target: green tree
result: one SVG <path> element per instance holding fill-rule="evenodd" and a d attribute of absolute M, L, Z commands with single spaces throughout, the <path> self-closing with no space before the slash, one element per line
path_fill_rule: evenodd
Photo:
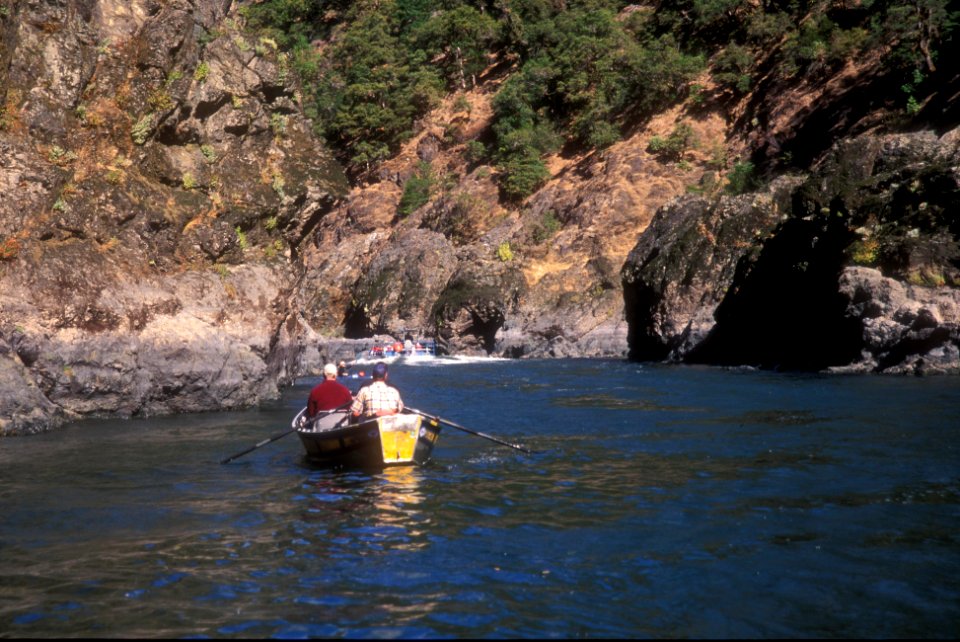
<path fill-rule="evenodd" d="M 506 159 L 500 166 L 505 175 L 502 185 L 503 191 L 507 198 L 514 200 L 520 200 L 532 193 L 542 185 L 550 176 L 549 172 L 536 151 L 531 147 L 526 147 Z"/>
<path fill-rule="evenodd" d="M 421 25 L 415 32 L 415 44 L 432 59 L 439 56 L 439 65 L 449 86 L 465 89 L 468 85 L 473 86 L 475 76 L 487 66 L 487 54 L 499 37 L 499 25 L 489 14 L 483 13 L 468 5 L 461 5 L 453 9 L 439 12 Z"/>
<path fill-rule="evenodd" d="M 545 179 L 545 168 L 537 155 L 558 148 L 563 141 L 556 136 L 555 131 L 566 131 L 572 142 L 587 147 L 605 147 L 619 139 L 621 122 L 626 118 L 648 113 L 655 107 L 677 98 L 683 85 L 702 64 L 702 59 L 681 53 L 671 39 L 653 37 L 640 17 L 626 23 L 618 18 L 614 3 L 595 0 L 573 3 L 564 10 L 551 10 L 541 2 L 520 3 L 524 16 L 537 16 L 537 24 L 523 23 L 522 53 L 526 58 L 519 72 L 506 82 L 494 100 L 494 131 L 498 164 L 504 175 L 503 184 L 505 192 L 515 198 L 522 196 Z"/>
<path fill-rule="evenodd" d="M 401 217 L 405 217 L 428 202 L 435 180 L 429 163 L 421 161 L 418 165 L 417 171 L 405 182 L 402 196 L 398 206 L 398 213 Z"/>
<path fill-rule="evenodd" d="M 736 43 L 730 43 L 715 57 L 712 75 L 717 82 L 730 87 L 737 93 L 746 93 L 750 88 L 752 79 L 751 72 L 754 63 L 755 55 L 745 47 Z"/>
<path fill-rule="evenodd" d="M 245 3 L 240 9 L 241 14 L 246 18 L 250 27 L 265 33 L 285 48 L 295 48 L 307 46 L 313 38 L 327 35 L 332 24 L 328 17 L 337 14 L 352 4 L 346 0 L 260 0 L 262 1 Z"/>
<path fill-rule="evenodd" d="M 922 68 L 931 73 L 937 70 L 938 46 L 955 35 L 957 25 L 960 20 L 960 9 L 948 0 L 877 0 L 871 4 L 880 17 L 872 20 L 874 38 L 880 43 L 892 45 L 891 62 L 905 69 Z"/>
<path fill-rule="evenodd" d="M 727 176 L 727 183 L 724 189 L 731 194 L 742 194 L 756 188 L 757 186 L 757 180 L 755 174 L 755 167 L 753 163 L 749 161 L 742 161 L 734 164 L 734 166 Z"/>
<path fill-rule="evenodd" d="M 321 121 L 320 126 L 329 141 L 345 153 L 347 162 L 356 169 L 367 168 L 392 154 L 410 134 L 413 121 L 436 104 L 442 94 L 442 81 L 433 69 L 426 65 L 420 53 L 408 51 L 394 34 L 396 25 L 392 21 L 389 12 L 376 10 L 379 5 L 373 4 L 371 9 L 359 12 L 332 49 L 315 92 L 316 113 Z"/>

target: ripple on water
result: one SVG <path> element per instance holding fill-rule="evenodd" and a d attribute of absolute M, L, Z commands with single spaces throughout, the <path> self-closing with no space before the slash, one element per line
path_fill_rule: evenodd
<path fill-rule="evenodd" d="M 552 405 L 568 408 L 592 408 L 608 410 L 623 410 L 689 412 L 701 411 L 703 409 L 658 403 L 647 398 L 625 398 L 607 394 L 598 393 L 556 397 L 551 400 Z"/>

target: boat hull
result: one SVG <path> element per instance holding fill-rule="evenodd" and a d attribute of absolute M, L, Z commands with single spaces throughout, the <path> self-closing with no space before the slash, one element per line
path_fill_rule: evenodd
<path fill-rule="evenodd" d="M 401 414 L 382 417 L 357 424 L 348 424 L 346 413 L 333 413 L 321 417 L 297 430 L 308 460 L 312 463 L 329 466 L 380 469 L 391 466 L 423 465 L 429 460 L 442 428 L 435 420 L 412 414 Z"/>

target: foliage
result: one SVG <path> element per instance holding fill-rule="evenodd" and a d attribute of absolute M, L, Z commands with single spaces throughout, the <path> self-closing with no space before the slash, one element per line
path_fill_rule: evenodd
<path fill-rule="evenodd" d="M 3 239 L 0 243 L 0 260 L 10 260 L 16 258 L 20 250 L 20 244 L 16 237 L 12 236 Z"/>
<path fill-rule="evenodd" d="M 421 161 L 418 166 L 417 172 L 408 178 L 404 186 L 404 191 L 398 206 L 398 214 L 404 218 L 423 205 L 428 202 L 435 181 L 429 163 Z"/>
<path fill-rule="evenodd" d="M 487 156 L 487 151 L 486 147 L 481 141 L 471 140 L 466 143 L 464 147 L 464 157 L 467 162 L 471 164 L 476 164 L 482 162 Z"/>
<path fill-rule="evenodd" d="M 876 238 L 868 238 L 855 241 L 850 248 L 850 257 L 853 263 L 860 265 L 869 266 L 876 265 L 879 255 L 880 245 Z"/>
<path fill-rule="evenodd" d="M 196 69 L 194 73 L 194 80 L 200 83 L 204 83 L 209 73 L 209 64 L 204 61 L 199 64 Z"/>
<path fill-rule="evenodd" d="M 925 79 L 924 74 L 918 69 L 914 69 L 911 80 L 901 85 L 901 91 L 907 96 L 906 105 L 906 112 L 910 115 L 915 115 L 920 111 L 921 107 L 915 96 L 916 88 L 922 85 Z"/>
<path fill-rule="evenodd" d="M 367 169 L 394 153 L 411 134 L 413 121 L 437 104 L 443 90 L 443 81 L 433 67 L 429 66 L 424 52 L 407 48 L 398 36 L 395 17 L 385 10 L 377 10 L 377 5 L 360 4 L 354 9 L 357 18 L 349 24 L 331 50 L 329 57 L 318 66 L 322 71 L 316 80 L 310 100 L 322 132 L 334 146 L 344 151 L 348 164 L 354 169 Z M 304 69 L 301 56 L 300 70 Z"/>
<path fill-rule="evenodd" d="M 549 172 L 536 151 L 533 147 L 526 147 L 509 157 L 499 166 L 504 175 L 502 187 L 507 198 L 513 200 L 521 200 L 532 193 L 544 183 L 550 176 Z"/>
<path fill-rule="evenodd" d="M 683 161 L 684 155 L 688 148 L 696 144 L 697 140 L 690 123 L 682 122 L 677 124 L 669 136 L 665 138 L 658 136 L 652 137 L 648 145 L 648 150 L 652 153 L 679 162 Z"/>
<path fill-rule="evenodd" d="M 503 262 L 508 262 L 513 260 L 514 256 L 511 246 L 510 241 L 505 241 L 500 243 L 497 249 L 496 254 L 499 260 Z"/>
<path fill-rule="evenodd" d="M 286 132 L 288 119 L 287 116 L 278 112 L 273 112 L 270 117 L 270 126 L 275 136 L 283 136 Z"/>
<path fill-rule="evenodd" d="M 497 159 L 504 175 L 503 188 L 508 197 L 518 198 L 528 194 L 547 178 L 539 155 L 558 148 L 564 142 L 555 132 L 560 130 L 569 132 L 571 142 L 590 148 L 603 148 L 618 140 L 623 119 L 635 113 L 647 113 L 678 96 L 678 89 L 701 65 L 700 58 L 679 53 L 669 36 L 653 37 L 634 21 L 627 25 L 618 20 L 612 2 L 577 3 L 564 11 L 541 7 L 537 13 L 539 25 L 524 25 L 527 58 L 519 73 L 506 82 L 494 100 Z"/>
<path fill-rule="evenodd" d="M 426 53 L 429 60 L 437 60 L 448 86 L 466 88 L 468 78 L 470 86 L 474 85 L 475 76 L 487 66 L 487 52 L 491 50 L 498 37 L 499 28 L 495 18 L 465 3 L 448 10 L 437 12 L 422 23 L 413 33 L 414 46 Z"/>
<path fill-rule="evenodd" d="M 131 129 L 131 137 L 134 143 L 138 145 L 144 145 L 148 136 L 153 126 L 153 113 L 143 115 Z"/>
<path fill-rule="evenodd" d="M 73 162 L 79 157 L 75 152 L 66 150 L 59 146 L 55 145 L 48 150 L 48 158 L 51 163 L 63 166 Z"/>
<path fill-rule="evenodd" d="M 736 92 L 741 94 L 748 91 L 752 83 L 751 72 L 754 60 L 754 55 L 749 49 L 736 43 L 731 43 L 721 51 L 714 60 L 713 71 L 712 75 L 717 82 L 730 87 Z"/>
<path fill-rule="evenodd" d="M 551 238 L 562 228 L 562 224 L 553 210 L 547 210 L 542 216 L 539 222 L 533 229 L 533 240 L 537 245 Z"/>
<path fill-rule="evenodd" d="M 262 0 L 257 2 L 246 3 L 240 10 L 250 26 L 265 32 L 267 37 L 282 47 L 292 48 L 307 46 L 314 37 L 325 36 L 330 22 L 326 17 L 349 6 L 349 2 L 333 2 L 321 0 Z"/>
<path fill-rule="evenodd" d="M 755 167 L 753 163 L 749 161 L 742 161 L 734 164 L 734 166 L 727 176 L 727 183 L 725 188 L 728 193 L 736 195 L 744 193 L 754 189 L 757 185 L 757 180 L 755 174 Z"/>
<path fill-rule="evenodd" d="M 153 91 L 148 97 L 148 104 L 156 111 L 163 112 L 173 108 L 175 103 L 166 88 Z"/>
<path fill-rule="evenodd" d="M 286 196 L 285 188 L 286 184 L 283 175 L 280 171 L 274 171 L 272 174 L 271 183 L 271 187 L 278 196 L 283 200 Z"/>
<path fill-rule="evenodd" d="M 527 196 L 548 178 L 541 156 L 567 146 L 576 149 L 602 149 L 618 140 L 623 129 L 684 96 L 692 79 L 710 61 L 713 80 L 739 95 L 751 90 L 759 78 L 815 77 L 835 70 L 869 51 L 881 52 L 897 87 L 903 84 L 907 112 L 917 113 L 934 87 L 935 69 L 952 63 L 939 58 L 938 50 L 955 39 L 959 12 L 948 0 L 865 0 L 856 3 L 831 0 L 674 0 L 668 3 L 630 3 L 597 0 L 245 0 L 239 9 L 264 52 L 278 46 L 283 69 L 298 73 L 308 116 L 352 173 L 369 170 L 393 154 L 413 133 L 416 121 L 434 107 L 445 92 L 467 88 L 492 63 L 507 61 L 514 66 L 495 97 L 491 138 L 468 148 L 470 162 L 487 161 L 499 168 L 503 194 L 516 199 Z"/>

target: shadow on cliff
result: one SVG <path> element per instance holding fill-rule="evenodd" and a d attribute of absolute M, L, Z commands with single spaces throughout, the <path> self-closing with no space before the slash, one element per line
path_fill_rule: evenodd
<path fill-rule="evenodd" d="M 716 324 L 705 340 L 688 354 L 685 361 L 718 365 L 752 365 L 764 368 L 819 371 L 832 366 L 848 364 L 859 357 L 862 347 L 861 328 L 858 320 L 846 316 L 846 301 L 838 292 L 837 283 L 844 257 L 844 251 L 851 240 L 851 235 L 842 219 L 838 217 L 832 221 L 794 219 L 787 221 L 765 245 L 755 261 L 747 254 L 738 264 L 733 283 L 715 313 Z"/>

